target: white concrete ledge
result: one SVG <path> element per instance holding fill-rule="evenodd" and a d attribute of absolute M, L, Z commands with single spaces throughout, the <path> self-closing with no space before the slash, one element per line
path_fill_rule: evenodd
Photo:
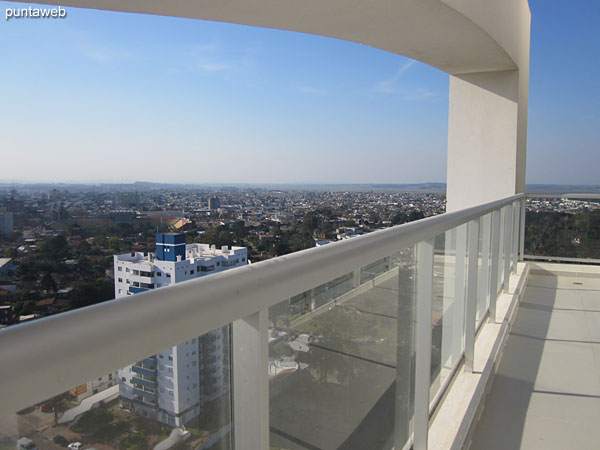
<path fill-rule="evenodd" d="M 548 262 L 529 262 L 530 272 L 532 274 L 543 275 L 547 275 L 551 272 L 554 275 L 576 277 L 600 278 L 597 265 L 569 264 L 563 264 Z"/>
<path fill-rule="evenodd" d="M 467 372 L 461 367 L 433 419 L 430 425 L 429 436 L 429 448 L 433 450 L 451 449 L 456 450 L 464 448 L 470 437 L 471 429 L 483 407 L 483 401 L 490 387 L 495 373 L 501 358 L 503 349 L 511 327 L 513 323 L 518 304 L 524 292 L 529 272 L 529 263 L 518 263 L 517 274 L 510 277 L 509 292 L 500 295 L 497 302 L 497 323 L 486 322 L 481 328 L 475 342 L 474 367 L 474 373 Z"/>

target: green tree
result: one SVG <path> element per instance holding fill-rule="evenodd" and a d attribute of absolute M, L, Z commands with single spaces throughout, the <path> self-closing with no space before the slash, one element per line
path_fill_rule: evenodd
<path fill-rule="evenodd" d="M 319 227 L 321 220 L 314 211 L 308 211 L 304 216 L 302 220 L 301 228 L 301 232 L 308 234 L 312 236 L 315 230 Z"/>
<path fill-rule="evenodd" d="M 57 288 L 57 285 L 53 277 L 49 272 L 45 272 L 42 277 L 40 281 L 40 287 L 44 290 L 48 291 L 49 292 L 55 292 Z"/>
<path fill-rule="evenodd" d="M 108 241 L 108 248 L 115 253 L 119 253 L 121 251 L 122 247 L 122 240 L 120 239 L 116 236 L 111 236 Z"/>
<path fill-rule="evenodd" d="M 233 234 L 238 243 L 240 243 L 244 241 L 242 240 L 248 236 L 248 231 L 244 223 L 244 221 L 239 220 L 235 222 L 234 222 L 231 227 L 231 231 Z"/>
<path fill-rule="evenodd" d="M 35 302 L 31 300 L 27 300 L 29 301 L 24 302 L 21 309 L 19 313 L 21 315 L 27 315 L 32 314 L 35 310 Z"/>
<path fill-rule="evenodd" d="M 62 235 L 58 235 L 42 241 L 43 242 L 38 243 L 36 247 L 42 257 L 43 258 L 51 260 L 58 260 L 66 258 L 69 254 L 68 249 L 69 249 L 67 239 Z"/>
<path fill-rule="evenodd" d="M 36 281 L 39 272 L 37 264 L 32 261 L 28 260 L 23 262 L 17 267 L 16 274 L 20 282 L 27 282 Z"/>
<path fill-rule="evenodd" d="M 425 217 L 422 211 L 412 210 L 414 211 L 411 211 L 408 217 L 408 221 L 410 222 L 423 219 Z"/>
<path fill-rule="evenodd" d="M 120 223 L 116 225 L 116 232 L 118 236 L 124 238 L 134 233 L 134 229 L 132 225 L 129 223 Z"/>
<path fill-rule="evenodd" d="M 75 287 L 71 295 L 71 307 L 76 308 L 87 306 L 109 300 L 114 299 L 114 286 L 111 281 L 104 279 L 99 279 L 91 282 L 82 283 Z"/>

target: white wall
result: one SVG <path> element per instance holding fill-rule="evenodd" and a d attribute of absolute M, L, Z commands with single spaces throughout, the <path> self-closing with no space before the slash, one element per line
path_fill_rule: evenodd
<path fill-rule="evenodd" d="M 472 74 L 450 77 L 447 180 L 448 212 L 506 197 L 516 194 L 518 105 L 519 71 L 497 72 Z"/>

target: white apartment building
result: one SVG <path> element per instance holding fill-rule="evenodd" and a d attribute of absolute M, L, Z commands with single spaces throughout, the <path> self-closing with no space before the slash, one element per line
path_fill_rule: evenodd
<path fill-rule="evenodd" d="M 224 327 L 180 344 L 136 363 L 119 371 L 120 385 L 120 402 L 122 407 L 172 426 L 181 426 L 200 414 L 205 403 L 229 390 L 229 328 Z M 185 244 L 185 234 L 163 233 L 157 235 L 156 253 L 129 253 L 114 255 L 115 297 L 119 298 L 189 280 L 247 264 L 247 248 L 237 247 L 217 249 L 206 244 Z"/>

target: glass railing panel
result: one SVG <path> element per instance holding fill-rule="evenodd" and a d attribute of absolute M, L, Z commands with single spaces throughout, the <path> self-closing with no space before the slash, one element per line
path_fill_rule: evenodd
<path fill-rule="evenodd" d="M 414 258 L 412 248 L 357 269 L 322 286 L 314 287 L 301 295 L 278 303 L 269 309 L 269 353 L 270 445 L 272 449 L 365 449 L 402 448 L 409 438 L 412 412 L 413 382 Z M 312 302 L 311 295 L 331 291 L 328 303 Z M 368 276 L 368 282 L 359 283 L 356 274 Z M 295 304 L 299 299 L 303 306 Z"/>
<path fill-rule="evenodd" d="M 600 259 L 600 198 L 568 198 L 544 197 L 542 198 L 528 198 L 526 209 L 525 236 L 524 250 L 525 255 L 552 257 L 591 259 Z"/>
<path fill-rule="evenodd" d="M 383 258 L 379 260 L 362 268 L 360 272 L 360 280 L 361 284 L 371 280 L 384 273 L 389 270 L 390 260 L 389 258 Z"/>
<path fill-rule="evenodd" d="M 358 282 L 357 273 L 352 272 L 332 280 L 328 283 L 318 286 L 311 290 L 300 295 L 309 296 L 311 299 L 311 303 L 310 310 L 329 304 L 333 300 L 351 291 Z M 306 311 L 302 311 L 303 314 Z"/>
<path fill-rule="evenodd" d="M 0 449 L 17 448 L 19 440 L 30 439 L 37 448 L 55 450 L 73 443 L 81 443 L 81 449 L 99 448 L 146 449 L 169 443 L 179 449 L 195 449 L 212 442 L 212 448 L 233 449 L 231 433 L 230 325 L 215 330 L 134 362 L 130 365 L 81 383 L 67 391 L 28 407 L 11 416 L 0 418 Z M 216 341 L 219 353 L 218 364 L 206 364 L 203 343 L 207 340 Z"/>
<path fill-rule="evenodd" d="M 448 381 L 461 359 L 464 349 L 464 284 L 466 240 L 466 224 L 436 236 L 434 244 L 433 296 L 432 303 L 432 347 L 431 370 L 431 385 L 430 398 L 433 403 Z"/>

